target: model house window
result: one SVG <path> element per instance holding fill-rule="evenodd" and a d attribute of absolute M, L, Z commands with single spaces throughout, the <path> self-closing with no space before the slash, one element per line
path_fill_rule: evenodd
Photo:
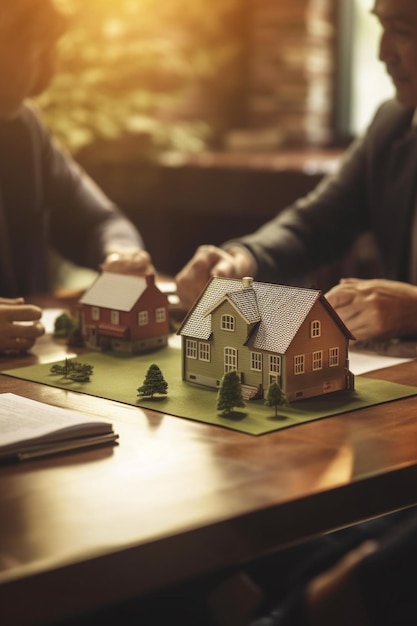
<path fill-rule="evenodd" d="M 329 349 L 329 367 L 334 367 L 339 365 L 339 349 L 338 347 L 334 347 Z"/>
<path fill-rule="evenodd" d="M 269 371 L 275 373 L 279 375 L 281 374 L 281 360 L 280 356 L 276 355 L 270 355 L 269 358 Z"/>
<path fill-rule="evenodd" d="M 193 359 L 197 359 L 197 341 L 189 339 L 187 339 L 186 342 L 186 356 L 189 358 Z"/>
<path fill-rule="evenodd" d="M 278 375 L 277 374 L 269 373 L 269 377 L 268 379 L 269 385 L 270 385 L 274 383 L 279 384 L 278 377 Z"/>
<path fill-rule="evenodd" d="M 323 367 L 323 351 L 316 351 L 312 353 L 312 370 L 314 371 L 321 370 Z"/>
<path fill-rule="evenodd" d="M 140 326 L 144 326 L 148 324 L 148 311 L 139 311 L 138 314 L 138 325 Z"/>
<path fill-rule="evenodd" d="M 116 325 L 118 325 L 120 321 L 120 318 L 119 311 L 112 310 L 111 313 L 111 324 Z"/>
<path fill-rule="evenodd" d="M 96 321 L 100 320 L 100 311 L 99 307 L 92 307 L 91 312 L 91 314 L 92 320 Z"/>
<path fill-rule="evenodd" d="M 221 328 L 222 330 L 233 331 L 235 330 L 235 318 L 231 315 L 225 314 L 221 316 Z"/>
<path fill-rule="evenodd" d="M 305 355 L 298 355 L 294 357 L 294 374 L 296 375 L 303 374 L 305 371 Z"/>
<path fill-rule="evenodd" d="M 262 354 L 257 352 L 251 352 L 250 355 L 250 366 L 251 370 L 261 371 L 262 369 Z"/>
<path fill-rule="evenodd" d="M 321 324 L 320 320 L 315 320 L 311 322 L 310 332 L 311 336 L 311 338 L 316 338 L 321 336 Z"/>
<path fill-rule="evenodd" d="M 165 322 L 166 318 L 166 311 L 165 307 L 158 307 L 155 312 L 155 319 L 157 323 L 160 323 Z"/>
<path fill-rule="evenodd" d="M 224 350 L 224 371 L 226 372 L 234 370 L 237 370 L 237 351 L 235 348 L 227 347 Z"/>
<path fill-rule="evenodd" d="M 211 353 L 210 348 L 210 344 L 206 342 L 200 342 L 199 345 L 199 359 L 203 361 L 210 362 L 210 355 Z"/>

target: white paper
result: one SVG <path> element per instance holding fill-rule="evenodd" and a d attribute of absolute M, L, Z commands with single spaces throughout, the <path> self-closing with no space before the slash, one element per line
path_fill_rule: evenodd
<path fill-rule="evenodd" d="M 91 430 L 91 426 L 97 433 L 101 430 L 99 425 L 102 424 L 104 432 L 111 430 L 111 425 L 104 420 L 90 417 L 71 410 L 53 406 L 22 397 L 12 393 L 2 393 L 0 397 L 0 447 L 40 438 L 64 430 L 68 433 L 69 429 L 76 429 L 78 434 L 84 434 L 85 430 Z"/>
<path fill-rule="evenodd" d="M 379 355 L 375 353 L 354 351 L 349 352 L 349 369 L 356 375 L 364 374 L 368 372 L 408 362 L 413 359 Z"/>

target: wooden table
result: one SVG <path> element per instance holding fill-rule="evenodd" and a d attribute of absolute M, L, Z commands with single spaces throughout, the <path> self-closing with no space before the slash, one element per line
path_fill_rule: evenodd
<path fill-rule="evenodd" d="M 74 409 L 111 419 L 120 435 L 120 445 L 0 467 L 0 624 L 46 624 L 50 621 L 153 590 L 244 562 L 271 549 L 417 502 L 417 396 L 257 437 L 8 377 L 0 375 L 0 391 L 17 393 L 50 404 Z M 40 340 L 31 355 L 15 358 L 0 357 L 0 370 L 64 358 L 66 347 L 47 336 Z M 414 385 L 417 381 L 417 361 L 375 372 L 372 377 Z"/>

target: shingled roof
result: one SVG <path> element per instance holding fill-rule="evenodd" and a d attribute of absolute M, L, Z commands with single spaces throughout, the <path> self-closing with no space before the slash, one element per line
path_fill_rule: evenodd
<path fill-rule="evenodd" d="M 214 277 L 209 282 L 200 297 L 192 308 L 179 329 L 178 334 L 201 340 L 208 340 L 211 333 L 211 313 L 227 298 L 248 323 L 255 323 L 255 327 L 245 343 L 252 348 L 284 354 L 313 306 L 320 299 L 331 316 L 349 338 L 354 338 L 319 290 L 309 289 L 252 281 Z"/>
<path fill-rule="evenodd" d="M 146 290 L 149 285 L 149 279 L 145 277 L 108 272 L 102 272 L 95 281 L 83 295 L 80 300 L 81 304 L 106 308 L 125 312 L 129 312 L 138 300 Z"/>

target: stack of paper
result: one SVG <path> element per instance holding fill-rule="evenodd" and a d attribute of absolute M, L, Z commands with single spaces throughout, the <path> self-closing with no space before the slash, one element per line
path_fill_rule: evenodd
<path fill-rule="evenodd" d="M 2 393 L 0 397 L 0 461 L 11 460 L 21 460 L 99 445 L 114 443 L 119 436 L 114 433 L 112 424 L 106 421 L 81 414 L 75 411 L 56 407 L 29 399 L 10 393 Z"/>

